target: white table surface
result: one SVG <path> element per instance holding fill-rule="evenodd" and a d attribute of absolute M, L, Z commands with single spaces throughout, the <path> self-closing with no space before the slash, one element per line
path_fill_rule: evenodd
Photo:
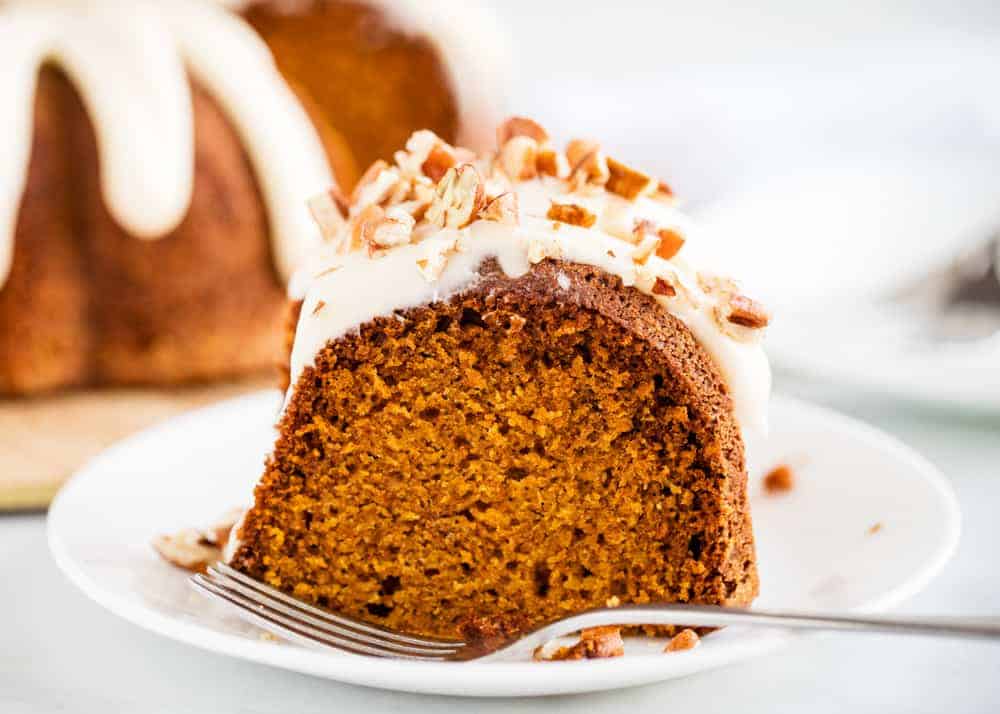
<path fill-rule="evenodd" d="M 214 712 L 364 712 L 572 711 L 603 712 L 634 711 L 845 712 L 987 712 L 1000 708 L 1000 644 L 850 635 L 827 635 L 804 639 L 775 654 L 673 682 L 600 694 L 521 700 L 469 700 L 394 693 L 346 685 L 231 660 L 161 638 L 115 618 L 77 592 L 55 568 L 46 548 L 44 515 L 0 516 L 0 712 Z M 952 479 L 963 509 L 962 541 L 954 559 L 930 586 L 901 609 L 912 612 L 971 614 L 1000 613 L 1000 559 L 996 553 L 1000 537 L 1000 417 L 970 417 L 851 397 L 851 401 L 824 401 L 876 424 L 922 451 Z M 801 394 L 804 388 L 782 383 Z"/>

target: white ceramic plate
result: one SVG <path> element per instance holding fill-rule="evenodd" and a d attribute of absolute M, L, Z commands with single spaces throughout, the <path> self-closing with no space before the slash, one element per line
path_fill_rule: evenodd
<path fill-rule="evenodd" d="M 660 681 L 716 667 L 771 650 L 792 637 L 786 631 L 732 628 L 711 635 L 693 652 L 661 654 L 662 642 L 640 639 L 628 642 L 623 659 L 578 662 L 415 663 L 316 651 L 261 638 L 262 633 L 199 596 L 187 585 L 187 574 L 162 562 L 148 544 L 155 535 L 207 522 L 246 499 L 272 439 L 271 423 L 278 401 L 277 393 L 263 392 L 190 413 L 133 436 L 105 452 L 74 476 L 52 504 L 48 522 L 50 547 L 58 565 L 84 593 L 119 616 L 162 635 L 219 653 L 345 682 L 406 691 L 480 696 L 531 695 L 594 691 Z M 945 563 L 957 543 L 960 516 L 953 493 L 941 474 L 916 453 L 876 430 L 830 412 L 785 399 L 775 399 L 772 409 L 772 437 L 753 451 L 761 468 L 786 459 L 797 466 L 799 483 L 790 494 L 766 498 L 759 491 L 759 470 L 752 471 L 751 488 L 762 584 L 759 605 L 874 610 L 888 608 L 918 591 Z M 875 534 L 868 532 L 875 523 L 883 525 Z"/>

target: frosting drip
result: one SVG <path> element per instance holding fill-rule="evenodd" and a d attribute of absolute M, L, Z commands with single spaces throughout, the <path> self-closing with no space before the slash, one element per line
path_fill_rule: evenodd
<path fill-rule="evenodd" d="M 302 370 L 311 364 L 324 345 L 378 316 L 387 316 L 398 310 L 443 300 L 473 285 L 479 277 L 477 271 L 482 262 L 494 257 L 506 275 L 516 278 L 530 270 L 532 263 L 546 257 L 593 266 L 620 278 L 624 285 L 654 297 L 662 307 L 682 321 L 712 358 L 730 389 L 737 420 L 742 428 L 765 434 L 771 378 L 768 361 L 759 340 L 736 340 L 719 327 L 714 301 L 705 289 L 696 269 L 678 256 L 666 261 L 654 255 L 640 265 L 632 258 L 636 245 L 615 236 L 630 232 L 637 219 L 650 219 L 665 227 L 677 227 L 690 235 L 693 229 L 687 218 L 673 207 L 645 197 L 631 202 L 606 192 L 586 196 L 564 193 L 562 183 L 553 179 L 536 179 L 515 184 L 521 208 L 520 223 L 514 226 L 480 219 L 461 229 L 424 227 L 413 242 L 372 257 L 357 251 L 328 260 L 335 269 L 326 268 L 304 286 L 304 301 L 291 355 L 291 383 L 286 403 Z M 587 229 L 546 219 L 550 203 L 570 200 L 585 205 L 599 217 L 595 225 Z M 417 264 L 455 244 L 456 248 L 441 273 L 431 282 L 421 273 Z M 675 297 L 654 294 L 657 276 L 667 276 L 678 289 Z M 558 287 L 572 290 L 571 279 L 563 275 Z"/>
<path fill-rule="evenodd" d="M 183 220 L 191 200 L 194 177 L 194 122 L 187 70 L 214 97 L 239 133 L 257 176 L 270 218 L 276 268 L 287 279 L 318 235 L 301 198 L 333 181 L 317 132 L 277 71 L 267 47 L 244 22 L 216 5 L 195 0 L 172 0 L 168 4 L 146 0 L 59 0 L 51 2 L 15 2 L 0 13 L 0 101 L 0 155 L 6 158 L 0 166 L 0 288 L 11 268 L 18 208 L 24 189 L 31 145 L 34 93 L 40 66 L 49 61 L 63 70 L 76 88 L 96 130 L 103 197 L 110 214 L 126 230 L 140 239 L 155 239 L 167 234 Z"/>

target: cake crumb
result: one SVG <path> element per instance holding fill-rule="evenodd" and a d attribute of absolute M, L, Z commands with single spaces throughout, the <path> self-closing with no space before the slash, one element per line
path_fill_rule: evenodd
<path fill-rule="evenodd" d="M 693 649 L 700 644 L 700 639 L 697 633 L 691 629 L 684 629 L 672 638 L 664 648 L 664 652 L 668 653 Z"/>
<path fill-rule="evenodd" d="M 882 530 L 883 526 L 883 522 L 877 522 L 870 526 L 868 530 L 868 535 L 873 535 L 877 533 Z"/>
<path fill-rule="evenodd" d="M 763 479 L 763 487 L 766 494 L 773 495 L 789 492 L 795 487 L 795 474 L 791 467 L 786 464 L 782 464 L 775 467 L 766 474 Z"/>
<path fill-rule="evenodd" d="M 567 647 L 561 647 L 546 657 L 542 652 L 542 648 L 537 649 L 533 658 L 537 661 L 558 661 L 607 658 L 619 657 L 624 655 L 624 645 L 621 635 L 621 628 L 617 626 L 604 626 L 586 629 L 580 631 L 580 640 L 574 645 Z"/>

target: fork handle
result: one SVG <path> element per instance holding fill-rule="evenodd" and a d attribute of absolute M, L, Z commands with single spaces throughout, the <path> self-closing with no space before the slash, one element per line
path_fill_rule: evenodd
<path fill-rule="evenodd" d="M 820 612 L 727 608 L 716 606 L 665 604 L 640 604 L 595 610 L 562 620 L 558 624 L 565 634 L 584 628 L 605 625 L 674 625 L 681 624 L 697 627 L 716 627 L 742 625 L 760 625 L 794 629 L 884 633 L 1000 640 L 1000 617 L 909 616 L 857 615 Z"/>

